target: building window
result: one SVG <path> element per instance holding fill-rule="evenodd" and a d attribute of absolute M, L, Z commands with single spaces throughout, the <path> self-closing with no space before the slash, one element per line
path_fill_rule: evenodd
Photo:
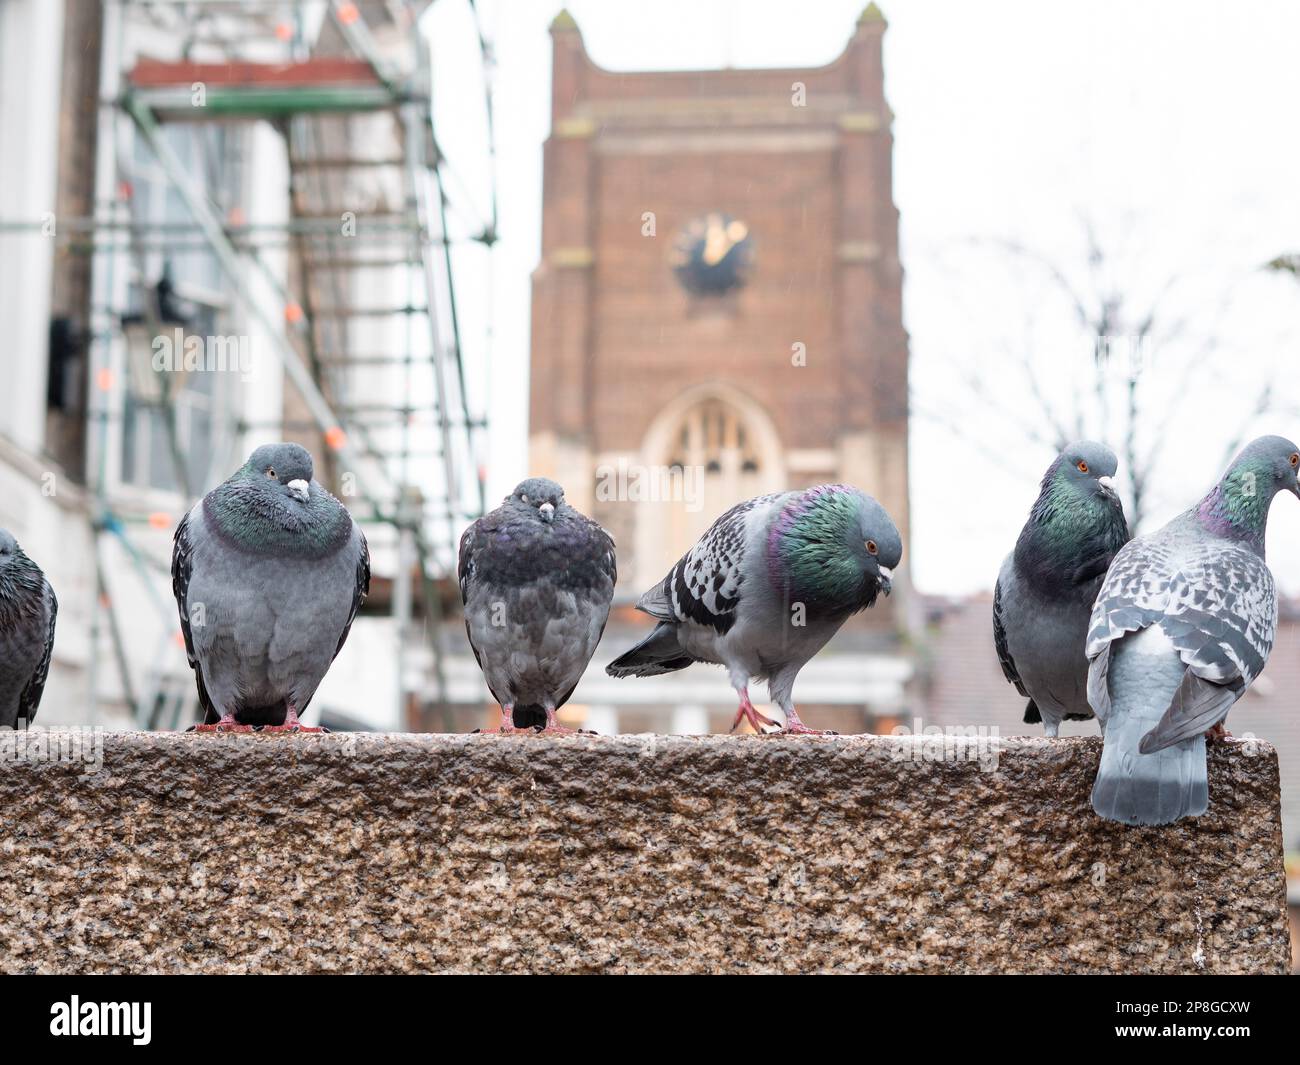
<path fill-rule="evenodd" d="M 121 477 L 125 483 L 145 489 L 195 495 L 205 489 L 209 463 L 229 434 L 224 411 L 230 398 L 232 374 L 218 371 L 168 372 L 165 396 L 160 378 L 151 365 L 155 335 L 159 330 L 171 340 L 176 337 L 200 337 L 204 344 L 231 331 L 226 311 L 228 285 L 215 254 L 198 232 L 185 203 L 142 137 L 136 137 L 131 162 L 132 222 L 141 228 L 132 250 L 130 304 L 123 318 L 128 366 L 122 413 Z M 192 176 L 224 214 L 238 205 L 243 173 L 242 140 L 234 127 L 177 124 L 163 127 L 162 134 Z"/>
<path fill-rule="evenodd" d="M 674 443 L 667 465 L 683 470 L 688 491 L 695 492 L 696 498 L 686 500 L 687 506 L 673 505 L 666 524 L 662 561 L 668 566 L 684 553 L 720 514 L 737 503 L 767 490 L 763 460 L 744 416 L 738 409 L 721 399 L 710 398 L 696 404 L 686 411 L 673 437 Z"/>

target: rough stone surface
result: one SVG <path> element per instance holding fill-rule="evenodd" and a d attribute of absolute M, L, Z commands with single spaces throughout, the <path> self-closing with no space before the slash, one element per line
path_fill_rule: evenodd
<path fill-rule="evenodd" d="M 101 773 L 61 761 L 0 763 L 0 969 L 10 972 L 562 971 L 569 972 L 1285 972 L 1288 961 L 1276 754 L 1267 744 L 1214 746 L 1210 758 L 1211 811 L 1205 818 L 1166 829 L 1128 829 L 1095 819 L 1087 800 L 1100 749 L 1097 739 L 1006 739 L 996 755 L 973 740 L 957 741 L 944 760 L 917 739 L 708 737 L 284 736 L 127 733 L 105 735 Z"/>

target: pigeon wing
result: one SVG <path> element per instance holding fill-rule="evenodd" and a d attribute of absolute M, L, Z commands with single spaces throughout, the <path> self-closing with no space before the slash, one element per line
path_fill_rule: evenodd
<path fill-rule="evenodd" d="M 495 512 L 478 519 L 469 525 L 462 535 L 459 545 L 457 575 L 463 606 L 467 607 L 472 586 L 478 578 L 476 548 L 482 535 L 491 530 L 496 520 Z M 491 693 L 499 704 L 504 700 L 492 689 L 487 672 L 483 667 L 481 650 L 475 642 L 468 609 L 466 609 L 464 621 L 468 642 Z"/>
<path fill-rule="evenodd" d="M 36 670 L 21 693 L 19 701 L 19 716 L 29 724 L 33 721 L 40 703 L 47 679 L 52 656 L 58 607 L 57 597 L 47 580 L 44 591 L 48 597 L 49 621 L 42 657 Z"/>
<path fill-rule="evenodd" d="M 359 543 L 359 547 L 353 598 L 348 619 L 340 635 L 333 657 L 337 657 L 348 637 L 351 627 L 360 607 L 368 596 L 371 575 L 368 542 L 360 528 L 356 527 Z"/>
<path fill-rule="evenodd" d="M 742 502 L 719 517 L 700 539 L 672 568 L 661 582 L 640 598 L 637 608 L 661 621 L 678 622 L 693 621 L 724 634 L 732 627 L 742 596 L 744 550 L 750 521 L 756 509 L 778 498 L 778 494 L 769 494 Z"/>
<path fill-rule="evenodd" d="M 1087 645 L 1089 662 L 1089 701 L 1103 721 L 1110 708 L 1108 681 L 1109 651 L 1115 639 L 1153 624 L 1161 624 L 1189 670 L 1160 723 L 1142 740 L 1144 753 L 1161 749 L 1203 731 L 1221 719 L 1236 699 L 1263 669 L 1274 640 L 1277 615 L 1276 589 L 1270 572 L 1260 557 L 1248 549 L 1212 540 L 1176 551 L 1167 542 L 1158 539 L 1131 541 L 1116 557 L 1095 602 Z"/>
<path fill-rule="evenodd" d="M 1144 753 L 1155 752 L 1201 734 L 1223 720 L 1234 703 L 1263 670 L 1275 639 L 1277 619 L 1277 598 L 1274 580 L 1262 557 L 1246 548 L 1206 544 L 1182 567 L 1176 597 L 1162 623 L 1189 669 L 1157 726 L 1143 738 L 1139 749 Z"/>
<path fill-rule="evenodd" d="M 1003 671 L 1008 681 L 1012 683 L 1021 695 L 1028 697 L 1029 693 L 1025 687 L 1020 677 L 1008 645 L 1003 613 L 1002 583 L 1000 578 L 995 585 L 993 609 L 993 619 L 995 648 Z"/>
<path fill-rule="evenodd" d="M 179 612 L 179 617 L 188 661 L 195 674 L 200 705 L 205 723 L 214 723 L 220 718 L 206 689 L 201 667 L 195 652 L 187 599 L 191 576 L 193 543 L 189 526 L 190 514 L 181 519 L 174 535 L 172 563 L 172 585 Z"/>

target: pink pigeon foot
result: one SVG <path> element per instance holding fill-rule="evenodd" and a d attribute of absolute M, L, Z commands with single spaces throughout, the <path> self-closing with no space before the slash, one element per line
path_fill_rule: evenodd
<path fill-rule="evenodd" d="M 212 724 L 201 723 L 191 727 L 190 731 L 202 733 L 221 733 L 225 732 L 250 733 L 255 731 L 252 725 L 239 724 L 231 713 L 225 713 L 220 719 L 218 723 Z"/>
<path fill-rule="evenodd" d="M 290 704 L 286 709 L 286 714 L 284 723 L 280 725 L 268 725 L 263 727 L 262 732 L 283 732 L 318 734 L 328 733 L 329 730 L 323 727 L 315 727 L 305 726 L 300 723 L 297 709 Z"/>
<path fill-rule="evenodd" d="M 764 726 L 777 726 L 778 723 L 758 712 L 750 700 L 747 691 L 742 689 L 738 692 L 740 703 L 735 717 L 729 731 L 733 733 L 743 720 L 748 722 L 751 727 L 756 733 L 764 734 Z"/>
<path fill-rule="evenodd" d="M 535 732 L 536 728 L 528 727 L 520 728 L 515 726 L 513 720 L 513 705 L 503 705 L 501 709 L 501 717 L 498 726 L 494 728 L 481 728 L 472 730 L 471 734 L 499 734 L 503 735 L 522 734 L 529 732 Z"/>
<path fill-rule="evenodd" d="M 769 735 L 807 735 L 836 736 L 840 734 L 832 730 L 818 730 L 810 728 L 802 722 L 793 706 L 786 713 L 787 721 L 786 726 Z"/>

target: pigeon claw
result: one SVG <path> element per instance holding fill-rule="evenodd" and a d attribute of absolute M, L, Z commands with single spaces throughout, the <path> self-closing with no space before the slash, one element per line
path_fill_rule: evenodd
<path fill-rule="evenodd" d="M 810 728 L 800 722 L 779 729 L 775 732 L 767 734 L 770 735 L 802 735 L 825 736 L 838 736 L 839 732 L 832 730 L 818 730 Z"/>
<path fill-rule="evenodd" d="M 316 727 L 303 725 L 296 722 L 292 724 L 272 725 L 263 726 L 261 732 L 282 733 L 323 734 L 328 734 L 330 730 L 323 726 Z"/>
<path fill-rule="evenodd" d="M 541 726 L 531 725 L 522 727 L 504 723 L 498 727 L 486 728 L 476 728 L 469 734 L 490 735 L 516 735 L 535 734 L 541 730 Z"/>
<path fill-rule="evenodd" d="M 1219 722 L 1210 729 L 1206 731 L 1205 738 L 1209 741 L 1225 741 L 1232 738 L 1231 733 L 1228 732 L 1223 722 Z"/>
<path fill-rule="evenodd" d="M 830 730 L 818 730 L 810 728 L 802 722 L 793 706 L 786 712 L 786 725 L 770 735 L 802 735 L 825 736 L 836 736 L 840 733 Z"/>
<path fill-rule="evenodd" d="M 777 722 L 758 712 L 749 699 L 747 693 L 742 691 L 740 695 L 740 704 L 729 731 L 734 732 L 739 726 L 742 720 L 746 721 L 755 732 L 761 735 L 765 733 L 764 726 L 778 727 Z"/>
<path fill-rule="evenodd" d="M 251 733 L 255 731 L 253 726 L 239 723 L 232 718 L 222 718 L 218 723 L 212 724 L 201 723 L 191 726 L 187 731 L 202 733 Z"/>

